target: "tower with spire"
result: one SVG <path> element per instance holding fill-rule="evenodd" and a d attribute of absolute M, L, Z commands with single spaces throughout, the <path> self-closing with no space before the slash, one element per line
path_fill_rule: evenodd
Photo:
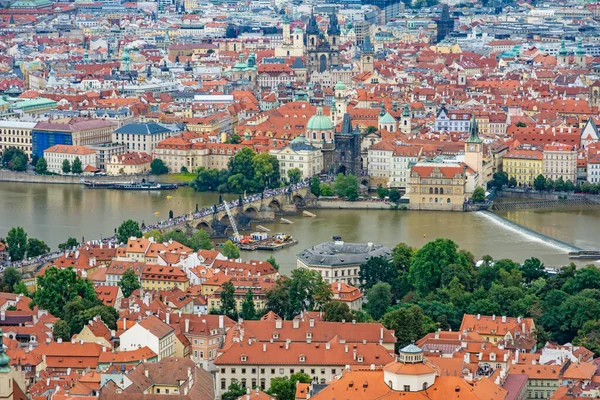
<path fill-rule="evenodd" d="M 585 67 L 587 63 L 586 54 L 584 49 L 583 48 L 582 42 L 583 41 L 579 40 L 575 54 L 575 64 L 580 67 Z"/>
<path fill-rule="evenodd" d="M 121 59 L 120 71 L 125 72 L 129 72 L 130 68 L 130 56 L 129 51 L 127 47 L 124 47 Z"/>
<path fill-rule="evenodd" d="M 469 136 L 465 142 L 465 164 L 472 169 L 477 172 L 476 186 L 483 186 L 484 182 L 483 169 L 483 141 L 479 136 L 479 129 L 475 114 L 472 115 L 469 132 Z"/>
<path fill-rule="evenodd" d="M 329 22 L 326 35 L 319 29 L 315 15 L 311 13 L 306 29 L 306 46 L 307 60 L 306 65 L 309 76 L 315 71 L 320 73 L 331 69 L 331 67 L 340 65 L 340 39 L 341 31 L 336 14 L 333 13 L 329 15 Z"/>
<path fill-rule="evenodd" d="M 401 116 L 401 120 L 400 131 L 404 134 L 410 134 L 412 129 L 411 118 L 411 112 L 408 103 L 406 105 L 405 103 Z"/>
<path fill-rule="evenodd" d="M 372 72 L 374 69 L 374 48 L 371 42 L 370 34 L 367 34 L 361 46 L 360 58 L 361 68 L 362 73 L 366 71 Z"/>

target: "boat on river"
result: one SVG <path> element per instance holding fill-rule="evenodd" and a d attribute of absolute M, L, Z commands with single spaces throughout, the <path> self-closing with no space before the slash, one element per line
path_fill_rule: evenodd
<path fill-rule="evenodd" d="M 135 182 L 130 183 L 125 183 L 115 184 L 113 189 L 124 190 L 152 191 L 155 190 L 172 190 L 177 189 L 178 185 L 176 184 L 168 184 L 152 182 L 140 182 L 142 183 Z"/>

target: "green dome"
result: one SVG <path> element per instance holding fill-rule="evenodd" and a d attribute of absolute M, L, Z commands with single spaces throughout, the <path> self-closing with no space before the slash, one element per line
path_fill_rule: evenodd
<path fill-rule="evenodd" d="M 322 107 L 318 107 L 316 114 L 312 116 L 309 120 L 307 124 L 307 131 L 314 131 L 333 130 L 333 125 L 331 120 L 328 116 L 324 115 Z"/>
<path fill-rule="evenodd" d="M 10 357 L 4 352 L 3 343 L 3 339 L 2 341 L 3 335 L 1 328 L 0 331 L 0 373 L 3 372 L 10 372 L 11 368 L 10 363 Z"/>
<path fill-rule="evenodd" d="M 341 81 L 338 81 L 335 86 L 334 89 L 337 90 L 345 90 L 347 88 L 345 84 Z"/>

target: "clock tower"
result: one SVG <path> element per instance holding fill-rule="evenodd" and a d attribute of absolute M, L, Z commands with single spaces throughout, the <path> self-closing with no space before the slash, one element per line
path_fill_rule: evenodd
<path fill-rule="evenodd" d="M 465 164 L 478 173 L 476 184 L 478 186 L 484 186 L 483 165 L 483 141 L 479 136 L 478 125 L 474 114 L 473 113 L 470 125 L 470 134 L 468 138 L 465 142 Z"/>

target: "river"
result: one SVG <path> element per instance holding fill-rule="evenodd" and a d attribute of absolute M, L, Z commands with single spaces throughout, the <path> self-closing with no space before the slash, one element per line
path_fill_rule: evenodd
<path fill-rule="evenodd" d="M 450 238 L 479 258 L 487 253 L 496 258 L 510 258 L 521 261 L 529 257 L 538 257 L 548 266 L 560 266 L 569 263 L 566 249 L 549 244 L 526 233 L 503 224 L 479 213 L 372 210 L 315 210 L 316 218 L 298 216 L 286 217 L 295 224 L 263 223 L 273 232 L 286 232 L 299 240 L 299 244 L 277 252 L 242 252 L 242 259 L 267 259 L 272 253 L 282 266 L 282 272 L 289 272 L 296 264 L 296 254 L 305 248 L 338 235 L 348 242 L 371 242 L 392 246 L 401 241 L 417 247 L 440 236 Z M 150 224 L 157 220 L 156 212 L 160 212 L 160 219 L 168 218 L 169 209 L 178 215 L 195 210 L 197 204 L 201 208 L 218 202 L 218 193 L 197 193 L 189 188 L 181 188 L 176 191 L 138 192 L 98 189 L 87 189 L 78 185 L 55 185 L 0 182 L 0 237 L 4 237 L 12 226 L 22 226 L 30 236 L 45 240 L 53 249 L 70 236 L 87 240 L 112 235 L 123 220 L 130 218 Z M 591 209 L 551 211 L 520 211 L 504 213 L 505 217 L 526 227 L 583 248 L 595 248 L 599 245 L 595 239 L 600 232 L 600 211 Z"/>

